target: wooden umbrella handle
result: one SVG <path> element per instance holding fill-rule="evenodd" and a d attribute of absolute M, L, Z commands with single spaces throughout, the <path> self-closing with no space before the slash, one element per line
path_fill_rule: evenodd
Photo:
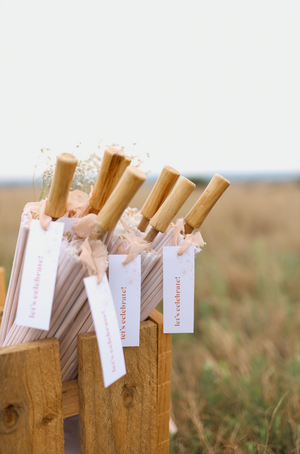
<path fill-rule="evenodd" d="M 78 161 L 78 160 L 74 155 L 67 153 L 63 153 L 57 156 L 56 166 L 50 191 L 46 204 L 45 213 L 55 219 L 63 216 L 66 211 L 67 201 L 72 181 Z"/>
<path fill-rule="evenodd" d="M 105 149 L 102 160 L 100 169 L 94 189 L 89 203 L 92 208 L 91 212 L 98 214 L 98 213 L 102 208 L 117 184 L 117 183 L 125 169 L 128 164 L 124 152 L 112 147 L 108 147 L 110 148 Z"/>
<path fill-rule="evenodd" d="M 124 157 L 124 158 L 120 163 L 116 173 L 114 188 L 116 186 L 123 174 L 126 168 L 131 164 L 132 160 L 129 156 L 125 154 Z"/>
<path fill-rule="evenodd" d="M 165 231 L 184 203 L 193 191 L 195 189 L 196 185 L 185 177 L 181 176 L 176 183 L 173 189 L 159 209 L 150 221 L 151 229 L 145 238 L 148 241 L 153 241 L 158 232 L 165 232 Z"/>
<path fill-rule="evenodd" d="M 209 213 L 215 204 L 231 183 L 221 175 L 215 174 L 206 188 L 198 200 L 192 208 L 185 218 L 186 225 L 185 226 L 185 233 L 191 233 L 194 229 L 198 229 L 202 224 Z"/>
<path fill-rule="evenodd" d="M 162 170 L 157 180 L 148 197 L 141 210 L 143 217 L 139 224 L 138 228 L 141 232 L 145 231 L 148 225 L 149 221 L 164 202 L 174 184 L 178 178 L 180 174 L 177 170 L 169 166 L 165 165 Z"/>
<path fill-rule="evenodd" d="M 110 196 L 102 209 L 99 213 L 96 219 L 96 229 L 90 237 L 92 239 L 101 239 L 107 231 L 113 230 L 134 195 L 145 180 L 146 176 L 142 171 L 134 167 L 127 167 L 119 182 Z"/>

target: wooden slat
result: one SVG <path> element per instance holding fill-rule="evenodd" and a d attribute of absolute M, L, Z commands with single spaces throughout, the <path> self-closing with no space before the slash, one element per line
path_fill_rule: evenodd
<path fill-rule="evenodd" d="M 1 385 L 0 400 L 0 454 L 64 454 L 64 441 L 62 407 L 62 391 L 59 356 L 59 342 L 52 338 L 21 344 L 0 349 L 0 381 Z"/>
<path fill-rule="evenodd" d="M 155 309 L 150 315 L 149 319 L 156 323 L 158 328 L 158 429 L 157 452 L 159 454 L 164 454 L 169 452 L 169 430 L 170 408 L 171 378 L 171 358 L 172 334 L 163 334 L 163 315 Z"/>
<path fill-rule="evenodd" d="M 95 333 L 87 333 L 78 336 L 79 375 L 78 376 L 80 404 L 81 446 L 81 454 L 95 454 L 101 452 L 108 454 L 157 453 L 157 368 L 158 364 L 157 359 L 158 350 L 157 339 L 157 325 L 149 320 L 141 323 L 139 347 L 128 347 L 124 349 L 127 374 L 107 388 L 104 388 L 98 349 Z"/>
<path fill-rule="evenodd" d="M 79 396 L 78 379 L 75 379 L 62 383 L 62 404 L 63 418 L 65 418 L 79 414 Z"/>

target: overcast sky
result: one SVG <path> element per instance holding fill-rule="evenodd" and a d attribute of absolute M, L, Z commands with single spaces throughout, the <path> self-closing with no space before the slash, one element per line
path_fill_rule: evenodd
<path fill-rule="evenodd" d="M 96 152 L 100 138 L 105 145 L 114 142 L 127 146 L 128 152 L 151 153 L 146 168 L 158 173 L 165 163 L 184 173 L 199 173 L 264 172 L 300 170 L 299 146 L 300 104 L 300 1 L 191 1 L 141 1 L 30 1 L 0 0 L 0 178 L 31 176 L 41 147 L 49 147 L 56 153 L 73 150 L 76 144 L 82 142 L 82 153 Z"/>

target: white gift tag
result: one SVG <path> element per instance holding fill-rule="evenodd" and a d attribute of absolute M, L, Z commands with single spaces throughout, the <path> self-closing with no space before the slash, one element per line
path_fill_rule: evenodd
<path fill-rule="evenodd" d="M 194 249 L 190 246 L 180 257 L 177 253 L 178 246 L 163 247 L 163 303 L 164 325 L 164 333 L 193 333 L 194 329 Z"/>
<path fill-rule="evenodd" d="M 118 323 L 109 285 L 105 274 L 101 283 L 98 286 L 96 276 L 92 276 L 84 278 L 84 282 L 92 314 L 99 348 L 103 375 L 104 382 L 104 386 L 107 387 L 124 375 L 126 374 L 125 364 L 123 350 L 120 337 Z"/>
<path fill-rule="evenodd" d="M 57 271 L 60 250 L 63 232 L 63 224 L 55 222 L 51 222 L 47 230 L 43 230 L 38 220 L 32 220 L 25 254 L 24 268 L 21 283 L 17 313 L 15 324 L 45 330 L 49 330 L 52 307 Z"/>
<path fill-rule="evenodd" d="M 139 346 L 140 324 L 141 283 L 141 256 L 139 255 L 129 263 L 125 265 L 122 262 L 126 259 L 127 255 L 109 255 L 109 283 L 114 303 L 118 321 L 121 340 L 123 347 Z"/>
<path fill-rule="evenodd" d="M 74 232 L 73 226 L 74 222 L 78 221 L 80 219 L 78 218 L 61 218 L 56 221 L 59 222 L 63 223 L 64 227 L 64 229 L 63 233 L 66 234 L 69 232 L 72 238 L 75 234 L 75 230 Z"/>

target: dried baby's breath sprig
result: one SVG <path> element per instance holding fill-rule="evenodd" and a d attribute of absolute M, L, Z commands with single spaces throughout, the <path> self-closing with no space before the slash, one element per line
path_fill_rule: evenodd
<path fill-rule="evenodd" d="M 50 188 L 53 176 L 54 168 L 53 164 L 51 164 L 51 158 L 50 154 L 51 150 L 48 148 L 40 148 L 40 154 L 37 159 L 34 169 L 32 183 L 34 200 L 37 200 L 35 192 L 35 185 L 41 181 L 42 181 L 42 186 L 40 198 L 39 200 L 41 200 L 44 194 Z M 36 178 L 37 168 L 42 164 L 45 169 L 42 174 L 42 175 Z"/>
<path fill-rule="evenodd" d="M 92 186 L 94 186 L 98 175 L 102 159 L 97 153 L 92 153 L 86 160 L 78 160 L 78 162 L 70 190 L 74 190 L 78 189 L 89 194 Z M 50 189 L 53 178 L 55 166 L 52 162 L 53 158 L 50 148 L 41 148 L 41 153 L 37 160 L 34 170 L 33 177 L 33 184 L 34 200 L 36 200 L 35 193 L 35 184 L 42 180 L 42 187 L 39 201 L 46 196 Z M 103 148 L 112 147 L 118 148 L 128 154 L 132 160 L 131 166 L 140 167 L 144 161 L 140 159 L 138 155 L 130 155 L 125 149 L 125 147 L 113 142 L 112 144 L 104 146 Z M 35 179 L 36 170 L 42 158 L 44 157 L 45 167 L 40 177 Z M 97 146 L 98 150 L 102 148 L 102 141 L 101 139 Z M 75 148 L 80 148 L 81 142 Z M 149 154 L 147 152 L 145 157 L 149 158 Z M 136 146 L 136 143 L 132 144 Z M 146 172 L 146 174 L 150 171 Z"/>
<path fill-rule="evenodd" d="M 92 185 L 94 185 L 101 165 L 102 158 L 95 153 L 93 153 L 85 160 L 79 160 L 76 169 L 74 177 L 71 186 L 71 190 L 79 189 L 88 193 L 89 193 Z"/>

